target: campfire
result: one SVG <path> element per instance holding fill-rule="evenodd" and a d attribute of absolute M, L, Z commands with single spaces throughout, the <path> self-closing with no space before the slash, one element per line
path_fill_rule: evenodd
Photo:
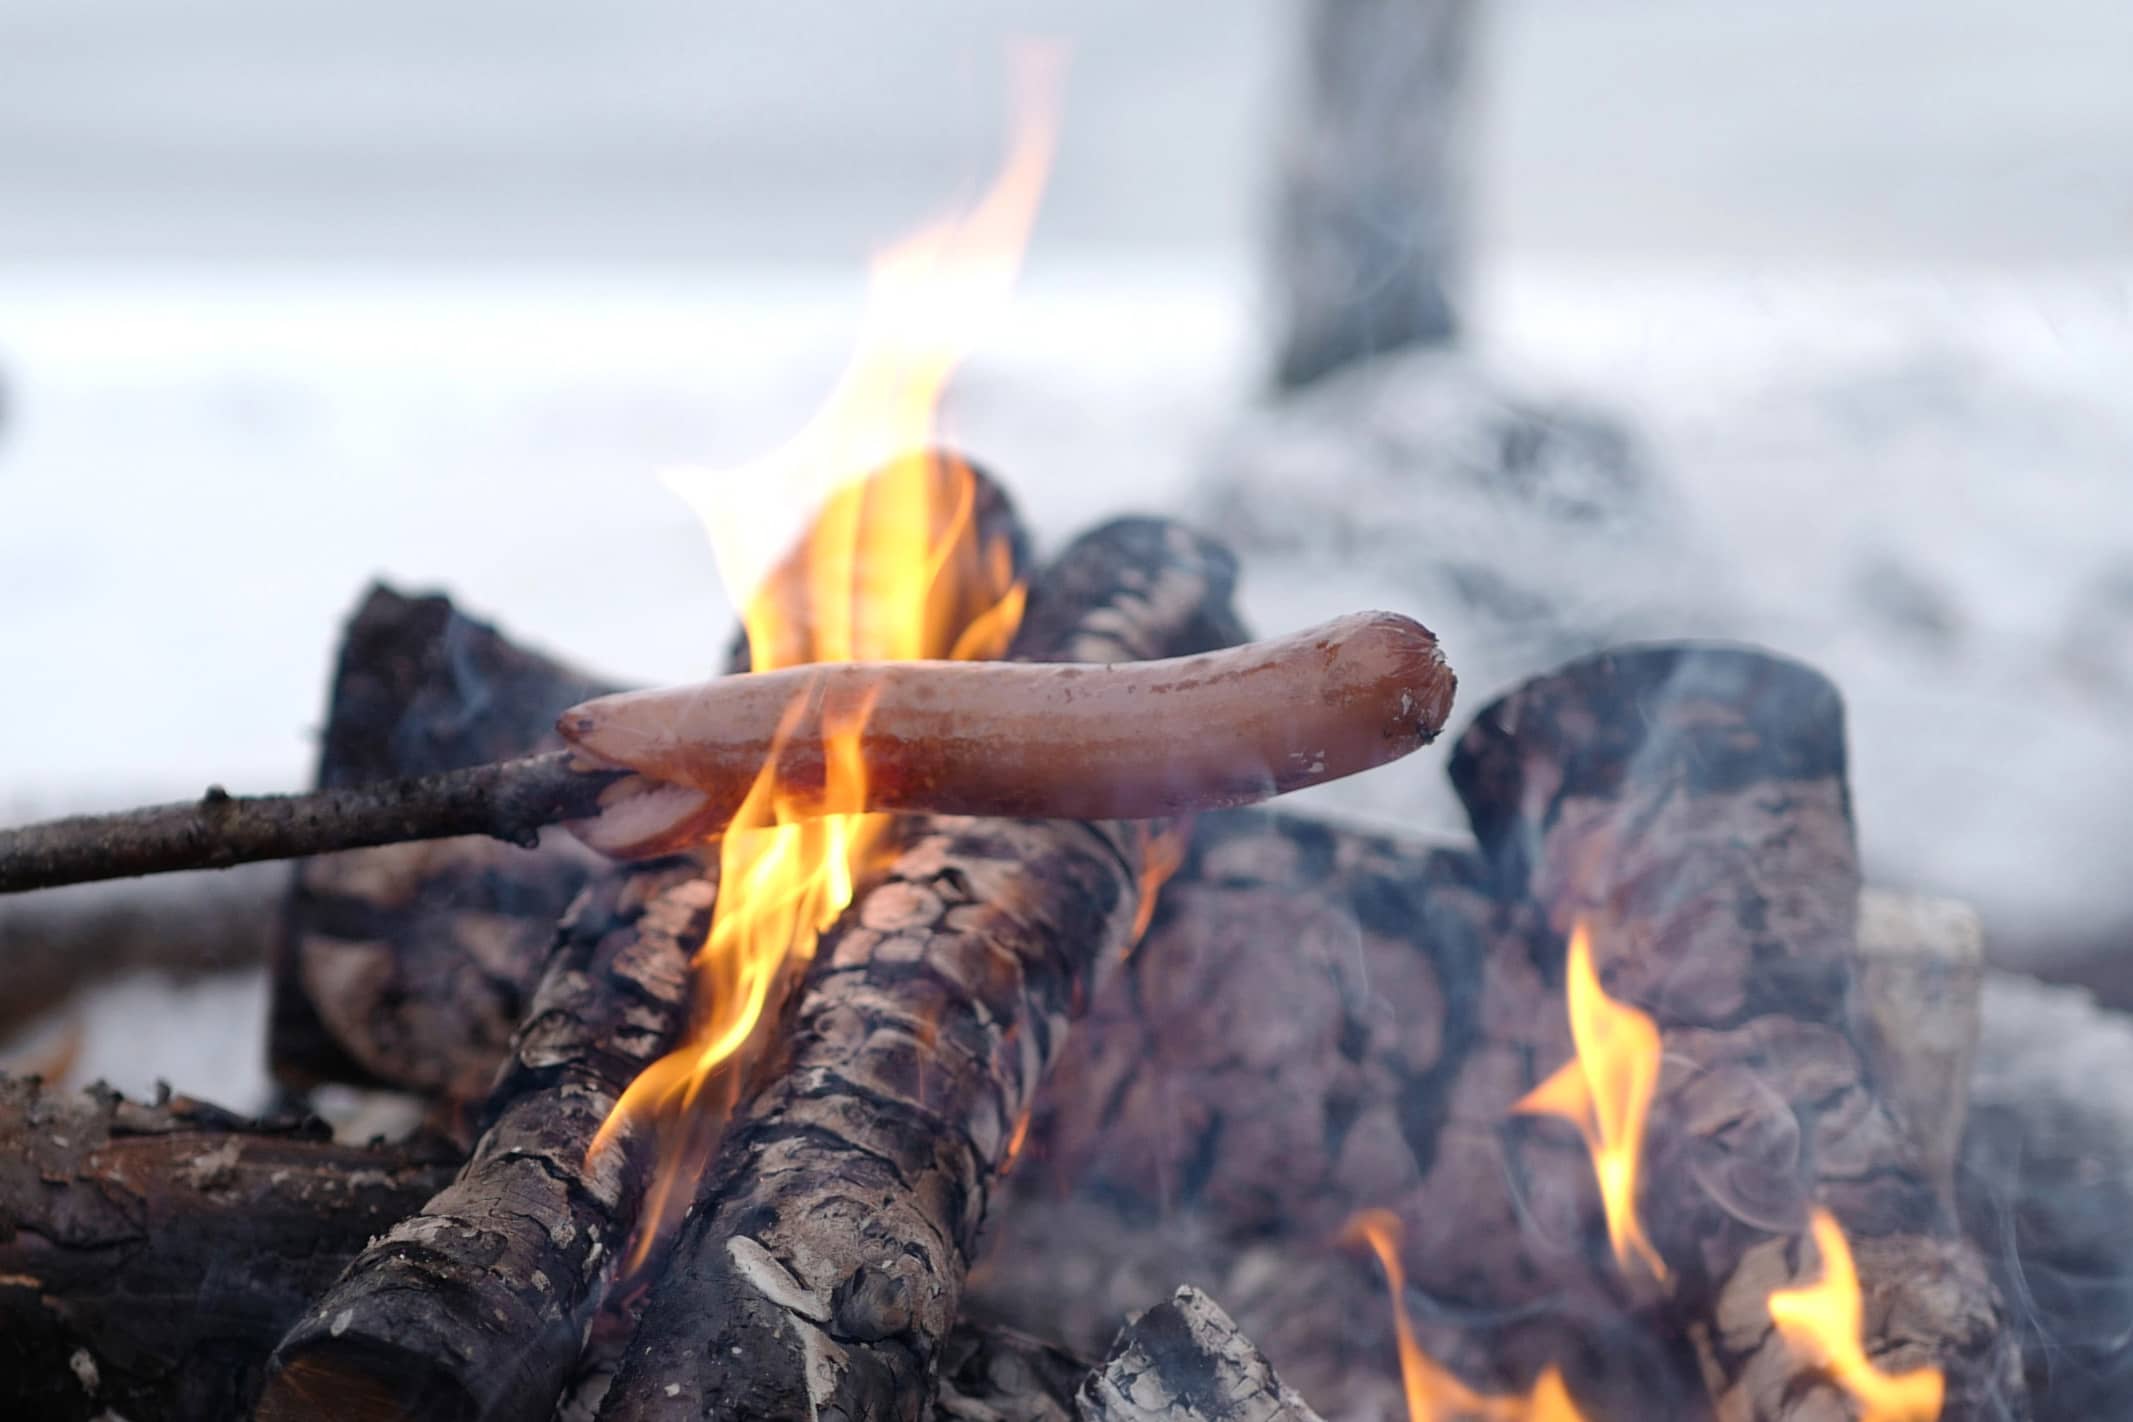
<path fill-rule="evenodd" d="M 1739 646 L 1647 644 L 1581 658 L 1464 714 L 1449 767 L 1473 836 L 1442 842 L 1253 805 L 1408 753 L 1448 723 L 1452 674 L 1419 623 L 1379 612 L 1256 643 L 1235 609 L 1236 559 L 1180 522 L 1122 516 L 1038 559 L 1004 484 L 934 444 L 939 391 L 1011 277 L 1049 144 L 1040 125 L 969 220 L 932 229 L 881 262 L 877 325 L 821 420 L 760 465 L 674 480 L 710 529 L 743 618 L 726 677 L 690 688 L 617 688 L 520 645 L 440 598 L 373 588 L 345 628 L 314 796 L 201 804 L 14 833 L 9 885 L 328 848 L 296 870 L 273 963 L 271 1063 L 292 1091 L 347 1084 L 418 1100 L 422 1125 L 396 1140 L 341 1141 L 305 1117 L 245 1120 L 180 1094 L 145 1102 L 10 1079 L 0 1086 L 0 1391 L 24 1417 L 587 1418 L 1580 1422 L 1634 1419 L 1909 1422 L 2030 1416 L 2017 1304 L 1958 1178 L 1982 970 L 1960 913 L 1861 885 L 1838 692 L 1811 667 Z"/>

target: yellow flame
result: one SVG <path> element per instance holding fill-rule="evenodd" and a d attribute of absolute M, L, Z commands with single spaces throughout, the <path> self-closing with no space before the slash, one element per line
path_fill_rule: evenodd
<path fill-rule="evenodd" d="M 1657 1084 L 1662 1050 L 1657 1026 L 1650 1016 L 1607 997 L 1594 970 L 1588 927 L 1582 919 L 1573 927 L 1568 950 L 1566 992 L 1575 1057 L 1515 1105 L 1516 1113 L 1554 1115 L 1573 1122 L 1585 1140 L 1593 1162 L 1613 1251 L 1620 1266 L 1628 1270 L 1633 1253 L 1662 1282 L 1668 1271 L 1640 1225 L 1636 1211 L 1641 1153 L 1652 1096 Z"/>
<path fill-rule="evenodd" d="M 1060 56 L 1050 51 L 1024 56 L 1017 135 L 1004 170 L 968 214 L 930 226 L 880 255 L 871 267 L 868 305 L 855 355 L 824 407 L 797 438 L 736 470 L 671 474 L 668 481 L 702 518 L 742 618 L 754 671 L 835 661 L 1001 656 L 1020 621 L 1023 599 L 1009 543 L 979 527 L 975 478 L 962 462 L 929 450 L 937 407 L 949 376 L 1009 296 L 1051 157 Z M 879 848 L 887 816 L 863 814 L 867 769 L 860 745 L 870 706 L 824 720 L 825 816 L 801 819 L 776 786 L 774 749 L 735 820 L 770 825 L 720 839 L 720 890 L 708 939 L 694 957 L 697 1008 L 686 1043 L 637 1077 L 604 1124 L 592 1150 L 604 1149 L 624 1122 L 648 1119 L 658 1127 L 660 1156 L 629 1265 L 634 1268 L 685 1203 L 732 1099 L 735 1062 L 773 1001 L 853 895 L 855 882 Z M 815 511 L 803 540 L 783 559 L 767 559 L 779 520 L 795 511 Z M 781 746 L 804 708 L 796 702 L 778 738 Z"/>
<path fill-rule="evenodd" d="M 1476 1392 L 1426 1354 L 1416 1338 L 1405 1304 L 1406 1279 L 1400 1255 L 1402 1228 L 1397 1216 L 1382 1208 L 1359 1211 L 1342 1231 L 1342 1242 L 1363 1242 L 1374 1252 L 1390 1292 L 1402 1382 L 1410 1422 L 1584 1422 L 1557 1367 L 1551 1365 L 1537 1377 L 1529 1393 L 1489 1395 Z"/>
<path fill-rule="evenodd" d="M 1863 1345 L 1861 1297 L 1855 1265 L 1842 1229 L 1828 1210 L 1816 1209 L 1810 1225 L 1822 1263 L 1822 1276 L 1817 1283 L 1773 1292 L 1767 1300 L 1771 1319 L 1794 1350 L 1817 1361 L 1859 1405 L 1858 1422 L 1937 1422 L 1943 1406 L 1944 1380 L 1940 1369 L 1928 1366 L 1896 1374 L 1883 1373 L 1867 1358 Z"/>

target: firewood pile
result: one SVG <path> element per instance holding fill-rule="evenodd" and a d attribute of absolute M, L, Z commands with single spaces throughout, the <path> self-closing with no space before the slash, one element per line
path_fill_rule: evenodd
<path fill-rule="evenodd" d="M 688 850 L 618 866 L 558 832 L 529 849 L 473 837 L 391 845 L 303 860 L 278 911 L 269 1055 L 292 1097 L 331 1082 L 418 1100 L 424 1124 L 401 1140 L 343 1141 L 304 1116 L 246 1120 L 180 1094 L 149 1102 L 0 1082 L 0 1409 L 33 1418 L 1129 1419 L 2012 1419 L 2059 1415 L 2050 1308 L 2019 1276 L 2034 1223 L 1981 1200 L 1966 1125 L 1986 975 L 1974 923 L 1959 909 L 1861 886 L 1838 693 L 1809 667 L 1736 646 L 1630 647 L 1572 662 L 1469 714 L 1449 766 L 1474 834 L 1458 842 L 1255 809 L 1152 822 L 904 816 L 809 961 L 768 991 L 766 1018 L 683 1149 L 615 1110 L 638 1078 L 691 1037 L 696 963 L 722 892 L 715 857 Z M 318 782 L 349 787 L 556 749 L 556 714 L 613 688 L 517 645 L 445 601 L 376 588 L 349 622 L 333 685 Z M 1137 663 L 1243 642 L 1229 553 L 1177 523 L 1125 518 L 1090 531 L 1033 573 L 1014 657 Z"/>

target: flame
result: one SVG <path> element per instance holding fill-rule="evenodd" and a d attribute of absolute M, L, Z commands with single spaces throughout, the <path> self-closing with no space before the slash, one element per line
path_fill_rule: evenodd
<path fill-rule="evenodd" d="M 1402 1230 L 1398 1217 L 1384 1209 L 1368 1209 L 1353 1215 L 1341 1235 L 1342 1243 L 1363 1242 L 1373 1251 L 1385 1277 L 1391 1298 L 1403 1389 L 1411 1422 L 1584 1422 L 1557 1367 L 1549 1365 L 1524 1396 L 1478 1394 L 1421 1349 L 1405 1306 L 1406 1277 L 1399 1252 Z"/>
<path fill-rule="evenodd" d="M 1928 1366 L 1896 1374 L 1881 1372 L 1866 1356 L 1862 1340 L 1860 1291 L 1854 1262 L 1842 1229 L 1826 1209 L 1816 1209 L 1810 1225 L 1822 1263 L 1822 1278 L 1816 1283 L 1773 1292 L 1767 1300 L 1771 1319 L 1794 1350 L 1819 1362 L 1859 1405 L 1858 1422 L 1937 1422 L 1943 1406 L 1944 1380 L 1940 1369 Z"/>
<path fill-rule="evenodd" d="M 1576 1056 L 1517 1103 L 1514 1112 L 1557 1116 L 1573 1122 L 1583 1136 L 1592 1158 L 1614 1254 L 1622 1269 L 1629 1269 L 1632 1254 L 1641 1259 L 1657 1281 L 1667 1279 L 1667 1269 L 1636 1218 L 1640 1160 L 1650 1103 L 1657 1084 L 1661 1055 L 1659 1031 L 1650 1016 L 1607 997 L 1593 966 L 1588 926 L 1580 919 L 1571 932 L 1567 964 L 1567 1004 Z"/>
<path fill-rule="evenodd" d="M 929 450 L 942 391 L 955 368 L 1009 296 L 1052 154 L 1060 55 L 1047 50 L 1023 55 L 1016 136 L 1002 173 L 967 214 L 935 223 L 881 254 L 871 265 L 868 304 L 854 357 L 821 411 L 793 441 L 739 469 L 674 473 L 667 481 L 702 518 L 743 621 L 754 671 L 849 660 L 999 657 L 1022 618 L 1023 597 L 1009 541 L 979 527 L 974 476 L 959 460 Z M 879 852 L 888 816 L 863 814 L 867 772 L 860 742 L 870 705 L 824 722 L 825 816 L 803 819 L 781 799 L 772 768 L 803 707 L 797 703 L 735 821 L 770 827 L 725 835 L 719 842 L 720 888 L 708 939 L 694 957 L 696 1011 L 686 1043 L 638 1075 L 603 1125 L 592 1151 L 604 1150 L 626 1122 L 651 1121 L 661 1151 L 628 1267 L 636 1268 L 685 1201 L 733 1102 L 739 1057 L 772 1002 L 854 894 L 854 884 Z M 814 511 L 804 536 L 782 560 L 769 558 L 780 522 Z"/>
<path fill-rule="evenodd" d="M 1161 889 L 1182 866 L 1190 845 L 1194 821 L 1187 815 L 1152 828 L 1144 823 L 1138 827 L 1141 866 L 1136 917 L 1125 951 L 1129 955 L 1144 936 L 1153 919 Z"/>

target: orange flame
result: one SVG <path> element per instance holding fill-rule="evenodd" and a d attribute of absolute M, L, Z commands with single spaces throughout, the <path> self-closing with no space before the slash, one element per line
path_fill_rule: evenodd
<path fill-rule="evenodd" d="M 1402 1234 L 1399 1218 L 1385 1209 L 1368 1209 L 1353 1215 L 1341 1235 L 1342 1243 L 1363 1242 L 1371 1248 L 1385 1276 L 1391 1299 L 1404 1396 L 1411 1422 L 1584 1422 L 1557 1367 L 1546 1367 L 1525 1396 L 1479 1394 L 1433 1360 L 1420 1348 L 1405 1306 L 1406 1279 L 1399 1252 Z"/>
<path fill-rule="evenodd" d="M 967 465 L 924 449 L 933 442 L 936 410 L 950 375 L 1009 296 L 1050 161 L 1060 66 L 1056 52 L 1024 54 L 1017 135 L 1003 172 L 967 215 L 935 223 L 880 255 L 872 265 L 867 310 L 854 359 L 819 414 L 788 444 L 736 470 L 672 474 L 667 480 L 703 520 L 742 618 L 754 671 L 834 661 L 1000 657 L 1020 621 L 1024 597 L 1005 538 L 987 538 L 975 515 L 976 483 Z M 686 1043 L 639 1075 L 604 1124 L 592 1150 L 603 1150 L 625 1122 L 649 1120 L 659 1128 L 660 1158 L 629 1265 L 636 1268 L 685 1202 L 732 1101 L 736 1059 L 790 976 L 853 896 L 855 881 L 878 852 L 888 816 L 863 814 L 867 771 L 860 740 L 871 706 L 824 725 L 827 816 L 800 820 L 780 798 L 770 756 L 735 820 L 771 825 L 720 839 L 720 888 L 708 939 L 693 959 L 698 1008 Z M 769 558 L 780 522 L 815 510 L 803 540 L 780 562 Z"/>
<path fill-rule="evenodd" d="M 1822 1278 L 1816 1283 L 1773 1292 L 1767 1300 L 1771 1319 L 1794 1350 L 1818 1362 L 1860 1406 L 1859 1422 L 1937 1422 L 1943 1406 L 1944 1380 L 1941 1370 L 1928 1366 L 1896 1374 L 1883 1373 L 1866 1356 L 1863 1345 L 1861 1296 L 1854 1262 L 1842 1229 L 1828 1210 L 1816 1209 L 1810 1225 L 1822 1263 Z"/>
<path fill-rule="evenodd" d="M 1125 950 L 1128 956 L 1144 936 L 1153 919 L 1161 890 L 1183 865 L 1190 845 L 1194 821 L 1188 816 L 1164 823 L 1154 830 L 1143 824 L 1137 829 L 1141 850 L 1140 893 L 1135 922 Z"/>
<path fill-rule="evenodd" d="M 1667 1269 L 1642 1229 L 1636 1214 L 1640 1159 L 1651 1099 L 1657 1086 L 1661 1056 L 1659 1029 L 1648 1015 L 1608 998 L 1593 967 L 1588 927 L 1582 919 L 1573 927 L 1568 950 L 1566 992 L 1575 1057 L 1515 1104 L 1514 1112 L 1557 1116 L 1572 1122 L 1582 1134 L 1592 1158 L 1614 1254 L 1622 1269 L 1628 1270 L 1632 1254 L 1642 1259 L 1655 1279 L 1665 1281 Z"/>

